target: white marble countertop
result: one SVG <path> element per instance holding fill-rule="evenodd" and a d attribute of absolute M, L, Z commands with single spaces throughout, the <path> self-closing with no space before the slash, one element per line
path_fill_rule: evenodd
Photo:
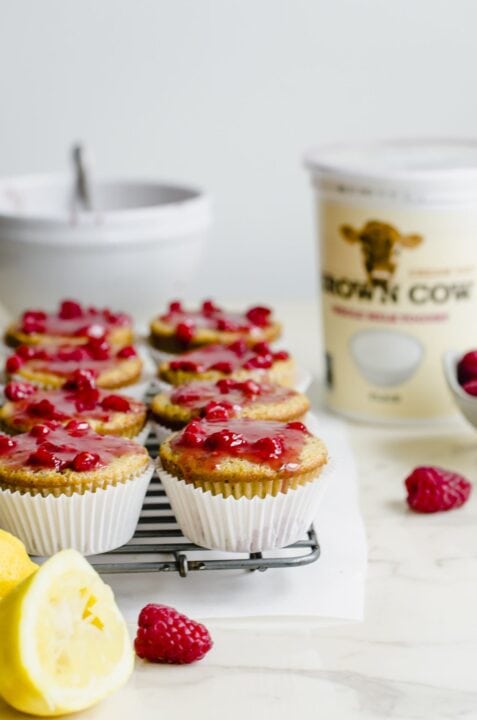
<path fill-rule="evenodd" d="M 358 464 L 362 507 L 369 544 L 366 614 L 364 623 L 298 631 L 262 629 L 258 623 L 252 630 L 208 623 L 216 645 L 204 660 L 192 666 L 167 667 L 140 663 L 128 685 L 102 704 L 78 716 L 83 720 L 165 720 L 237 719 L 288 720 L 294 718 L 428 720 L 477 718 L 477 622 L 477 491 L 464 508 L 448 513 L 426 516 L 408 513 L 404 501 L 403 479 L 415 465 L 433 462 L 460 471 L 472 480 L 477 477 L 477 434 L 458 419 L 440 427 L 387 428 L 348 424 Z M 287 339 L 301 362 L 314 371 L 318 370 L 318 339 L 313 337 L 317 321 L 313 306 L 282 308 L 288 330 Z M 23 717 L 0 704 L 0 719 L 13 720 Z"/>

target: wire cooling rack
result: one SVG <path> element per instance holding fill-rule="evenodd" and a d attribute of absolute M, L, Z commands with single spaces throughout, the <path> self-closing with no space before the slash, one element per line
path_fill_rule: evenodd
<path fill-rule="evenodd" d="M 320 546 L 312 525 L 303 539 L 288 547 L 271 552 L 238 555 L 234 554 L 215 553 L 192 543 L 184 537 L 178 526 L 170 505 L 157 475 L 154 475 L 147 493 L 135 535 L 129 543 L 113 551 L 89 559 L 99 572 L 104 574 L 117 573 L 178 572 L 181 577 L 186 577 L 191 571 L 234 570 L 253 570 L 264 571 L 270 568 L 298 567 L 316 562 L 320 555 Z M 146 444 L 152 457 L 157 457 L 158 441 L 152 433 Z"/>

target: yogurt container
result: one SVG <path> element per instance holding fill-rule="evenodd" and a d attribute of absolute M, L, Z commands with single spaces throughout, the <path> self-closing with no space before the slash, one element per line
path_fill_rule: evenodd
<path fill-rule="evenodd" d="M 449 347 L 463 352 L 477 344 L 477 140 L 403 140 L 361 145 L 334 146 L 308 151 L 306 158 L 316 195 L 318 242 L 325 352 L 327 401 L 330 408 L 348 416 L 369 421 L 420 421 L 443 418 L 455 414 L 455 407 L 443 376 L 441 358 Z"/>

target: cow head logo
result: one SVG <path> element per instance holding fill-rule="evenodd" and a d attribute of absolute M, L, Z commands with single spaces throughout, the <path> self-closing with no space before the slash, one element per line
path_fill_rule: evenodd
<path fill-rule="evenodd" d="M 356 229 L 349 225 L 340 226 L 340 232 L 344 239 L 351 243 L 360 243 L 364 265 L 368 281 L 371 285 L 382 285 L 387 286 L 395 271 L 399 246 L 406 248 L 414 248 L 421 244 L 423 240 L 422 236 L 416 234 L 404 235 L 391 225 L 378 221 L 367 221 L 361 229 Z"/>

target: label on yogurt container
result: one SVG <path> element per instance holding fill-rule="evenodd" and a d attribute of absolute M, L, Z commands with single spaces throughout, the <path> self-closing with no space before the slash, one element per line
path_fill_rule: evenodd
<path fill-rule="evenodd" d="M 365 419 L 390 419 L 415 420 L 450 416 L 456 412 L 443 376 L 442 355 L 448 349 L 464 351 L 477 346 L 477 209 L 432 207 L 391 203 L 351 202 L 324 195 L 319 202 L 321 278 L 328 404 L 336 410 Z"/>

